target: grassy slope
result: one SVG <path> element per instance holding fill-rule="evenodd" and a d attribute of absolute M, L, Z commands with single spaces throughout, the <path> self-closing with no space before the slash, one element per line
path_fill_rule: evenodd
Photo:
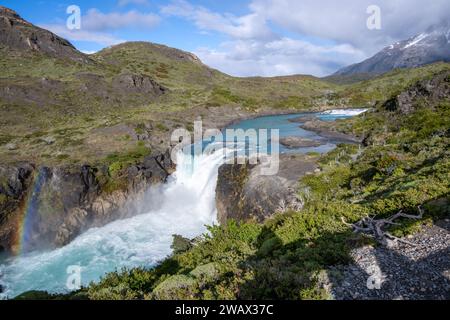
<path fill-rule="evenodd" d="M 259 78 L 234 78 L 207 67 L 187 53 L 167 47 L 145 43 L 138 42 L 119 45 L 91 56 L 91 63 L 75 63 L 71 60 L 57 59 L 38 53 L 24 53 L 1 48 L 0 65 L 4 71 L 0 79 L 0 86 L 15 93 L 13 101 L 0 98 L 1 123 L 0 136 L 0 159 L 1 163 L 27 160 L 45 164 L 93 162 L 103 159 L 113 152 L 133 152 L 137 142 L 134 135 L 147 125 L 147 131 L 153 138 L 146 144 L 153 149 L 164 149 L 159 143 L 167 140 L 169 132 L 175 127 L 181 125 L 188 127 L 187 119 L 210 107 L 240 107 L 248 112 L 275 107 L 299 109 L 312 107 L 314 98 L 336 87 L 313 77 Z M 111 85 L 114 78 L 123 73 L 141 74 L 150 77 L 170 90 L 160 98 L 151 99 L 115 92 Z M 122 123 L 128 127 L 115 130 L 102 130 Z M 49 146 L 42 139 L 51 136 L 57 141 Z M 184 112 L 182 119 L 170 119 L 175 112 Z M 16 144 L 17 150 L 5 150 L 6 143 Z"/>
<path fill-rule="evenodd" d="M 71 60 L 57 59 L 42 54 L 17 52 L 6 48 L 0 48 L 1 88 L 8 88 L 21 99 L 12 100 L 0 99 L 1 124 L 0 131 L 0 161 L 4 163 L 26 160 L 50 165 L 87 162 L 91 163 L 102 162 L 111 154 L 140 152 L 136 137 L 144 128 L 151 138 L 146 144 L 149 149 L 159 151 L 167 147 L 167 140 L 172 129 L 179 126 L 192 127 L 190 120 L 201 113 L 204 118 L 209 116 L 208 107 L 239 108 L 249 113 L 265 110 L 306 110 L 327 106 L 353 106 L 368 105 L 377 100 L 388 97 L 391 93 L 402 88 L 418 77 L 433 73 L 444 68 L 449 68 L 449 64 L 439 64 L 418 69 L 397 71 L 375 79 L 351 85 L 340 86 L 309 76 L 300 76 L 265 78 L 235 78 L 209 68 L 187 53 L 163 46 L 140 42 L 117 45 L 90 56 L 91 63 L 76 63 Z M 114 78 L 123 73 L 143 74 L 150 77 L 170 90 L 160 98 L 150 98 L 117 92 L 110 86 Z M 42 140 L 48 137 L 54 138 L 56 143 L 48 144 Z M 16 145 L 16 150 L 6 150 L 8 142 Z"/>
<path fill-rule="evenodd" d="M 221 106 L 229 104 L 236 104 L 252 110 L 263 107 L 272 107 L 281 100 L 293 97 L 313 103 L 309 99 L 322 95 L 324 91 L 334 89 L 335 86 L 310 76 L 302 76 L 263 78 L 259 77 L 249 78 L 238 78 L 229 76 L 195 61 L 179 58 L 187 54 L 182 52 L 177 55 L 172 53 L 170 48 L 149 43 L 137 42 L 117 46 L 111 49 L 106 49 L 95 55 L 98 60 L 114 65 L 121 66 L 122 70 L 145 74 L 153 78 L 158 82 L 171 89 L 172 93 L 168 101 L 176 104 L 180 104 L 185 108 L 196 106 Z M 301 109 L 303 105 L 292 105 L 290 106 Z"/>
<path fill-rule="evenodd" d="M 412 213 L 417 211 L 417 206 L 422 204 L 426 213 L 425 221 L 416 222 L 403 221 L 402 225 L 393 227 L 392 233 L 400 236 L 413 232 L 427 221 L 449 214 L 450 164 L 448 125 L 450 121 L 450 101 L 441 101 L 433 106 L 423 104 L 414 112 L 408 115 L 380 110 L 345 122 L 345 128 L 371 135 L 372 145 L 360 150 L 355 146 L 343 145 L 321 159 L 321 173 L 304 177 L 299 184 L 299 195 L 307 202 L 303 211 L 280 214 L 263 224 L 249 223 L 237 224 L 231 221 L 228 225 L 209 228 L 212 233 L 194 246 L 184 243 L 178 237 L 174 247 L 174 254 L 152 270 L 139 268 L 110 273 L 98 284 L 93 284 L 76 294 L 94 299 L 237 299 L 269 298 L 292 299 L 319 299 L 328 298 L 327 292 L 321 289 L 320 283 L 323 278 L 323 270 L 329 266 L 349 261 L 349 250 L 370 240 L 353 235 L 341 218 L 354 222 L 367 215 L 388 216 L 401 210 Z"/>

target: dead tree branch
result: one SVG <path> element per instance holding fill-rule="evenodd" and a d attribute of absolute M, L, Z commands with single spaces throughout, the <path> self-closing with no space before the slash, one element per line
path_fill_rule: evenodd
<path fill-rule="evenodd" d="M 416 215 L 412 215 L 406 214 L 401 211 L 394 215 L 386 219 L 377 219 L 370 217 L 366 217 L 362 219 L 356 223 L 352 224 L 346 222 L 342 216 L 342 222 L 348 226 L 352 228 L 355 233 L 360 233 L 372 238 L 383 245 L 389 247 L 395 243 L 399 242 L 413 246 L 415 246 L 415 244 L 400 238 L 396 237 L 385 230 L 386 227 L 392 225 L 400 225 L 394 221 L 400 218 L 402 218 L 418 220 L 423 218 L 423 210 L 420 205 L 418 208 L 420 214 Z"/>

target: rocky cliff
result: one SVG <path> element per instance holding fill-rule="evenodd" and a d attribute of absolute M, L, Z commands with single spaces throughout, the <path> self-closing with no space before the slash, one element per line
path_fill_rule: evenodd
<path fill-rule="evenodd" d="M 450 71 L 445 71 L 436 75 L 430 79 L 426 79 L 418 82 L 406 90 L 386 101 L 383 105 L 383 109 L 390 111 L 396 111 L 402 114 L 410 114 L 419 106 L 423 105 L 420 100 L 429 106 L 433 106 L 438 101 L 450 100 Z"/>
<path fill-rule="evenodd" d="M 60 37 L 49 31 L 39 28 L 24 20 L 14 11 L 6 7 L 0 6 L 0 45 L 21 51 L 37 51 L 55 57 L 64 57 L 79 62 L 89 62 L 90 60 L 87 56 L 78 51 L 70 42 Z"/>
<path fill-rule="evenodd" d="M 228 164 L 222 165 L 219 169 L 219 175 L 216 190 L 216 203 L 218 214 L 218 220 L 222 224 L 231 219 L 239 221 L 247 221 L 252 220 L 261 222 L 272 216 L 278 212 L 283 212 L 291 209 L 300 210 L 303 205 L 302 199 L 297 198 L 296 190 L 296 186 L 300 177 L 306 174 L 314 172 L 318 167 L 316 163 L 317 157 L 313 156 L 299 155 L 281 155 L 278 174 L 271 176 L 265 176 L 260 174 L 259 165 L 242 164 Z"/>
<path fill-rule="evenodd" d="M 168 153 L 146 157 L 142 164 L 127 167 L 125 179 L 119 183 L 111 178 L 106 166 L 95 167 L 87 165 L 76 167 L 37 167 L 29 163 L 25 163 L 12 166 L 0 166 L 0 250 L 8 252 L 18 250 L 17 246 L 23 241 L 19 233 L 25 227 L 27 242 L 23 243 L 21 249 L 26 251 L 38 248 L 47 248 L 64 245 L 68 243 L 81 233 L 91 227 L 98 227 L 115 220 L 132 216 L 145 210 L 145 205 L 142 201 L 149 186 L 155 184 L 165 182 L 174 167 Z"/>

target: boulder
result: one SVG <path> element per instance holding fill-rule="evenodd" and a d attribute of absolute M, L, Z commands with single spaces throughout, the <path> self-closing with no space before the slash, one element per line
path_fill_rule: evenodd
<path fill-rule="evenodd" d="M 218 220 L 222 225 L 231 219 L 239 221 L 263 221 L 272 216 L 278 212 L 283 212 L 290 209 L 299 210 L 303 205 L 301 199 L 298 199 L 296 193 L 296 187 L 299 178 L 309 172 L 314 171 L 317 167 L 317 157 L 312 157 L 304 155 L 281 155 L 278 174 L 270 176 L 260 175 L 260 165 L 240 164 L 227 164 L 223 165 L 219 168 L 218 179 L 216 189 L 216 204 L 218 215 Z"/>
<path fill-rule="evenodd" d="M 18 149 L 17 145 L 13 143 L 9 143 L 5 145 L 5 148 L 10 151 L 12 151 Z"/>
<path fill-rule="evenodd" d="M 54 137 L 50 136 L 49 137 L 45 137 L 41 139 L 44 142 L 48 145 L 51 145 L 55 143 L 56 141 L 56 139 Z"/>

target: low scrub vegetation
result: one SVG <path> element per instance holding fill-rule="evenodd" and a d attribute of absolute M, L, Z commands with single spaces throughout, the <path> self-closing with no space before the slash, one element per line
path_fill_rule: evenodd
<path fill-rule="evenodd" d="M 325 270 L 330 266 L 349 262 L 349 249 L 372 241 L 361 236 L 355 235 L 343 221 L 355 222 L 366 216 L 380 217 L 389 216 L 401 210 L 414 214 L 420 204 L 426 213 L 423 221 L 404 220 L 389 231 L 399 237 L 416 231 L 426 222 L 449 214 L 450 166 L 448 124 L 450 120 L 449 106 L 445 101 L 435 106 L 421 106 L 414 113 L 407 115 L 379 110 L 340 124 L 348 130 L 365 135 L 370 142 L 364 149 L 354 145 L 342 145 L 320 159 L 321 173 L 303 177 L 299 184 L 298 195 L 304 198 L 306 205 L 302 211 L 281 213 L 261 224 L 252 222 L 244 223 L 229 221 L 226 225 L 209 227 L 209 232 L 193 243 L 176 235 L 173 247 L 174 254 L 151 269 L 140 268 L 109 273 L 98 284 L 92 284 L 80 292 L 93 299 L 328 299 L 330 294 L 323 288 Z"/>

